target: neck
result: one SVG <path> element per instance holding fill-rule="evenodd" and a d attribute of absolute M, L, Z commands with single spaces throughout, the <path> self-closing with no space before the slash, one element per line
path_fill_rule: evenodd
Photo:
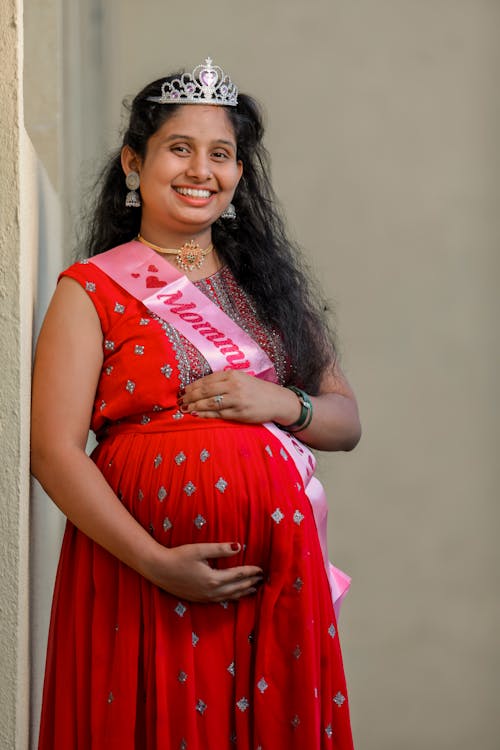
<path fill-rule="evenodd" d="M 175 263 L 179 269 L 187 275 L 192 281 L 201 278 L 211 275 L 219 268 L 219 260 L 215 251 L 212 255 L 213 248 L 213 244 L 210 242 L 207 248 L 203 248 L 192 239 L 179 248 L 166 248 L 149 241 L 139 233 L 136 238 L 140 243 L 148 247 L 162 257 L 171 264 Z"/>
<path fill-rule="evenodd" d="M 195 231 L 189 234 L 183 233 L 169 232 L 162 228 L 158 228 L 142 222 L 140 230 L 140 235 L 147 241 L 163 248 L 179 248 L 192 240 L 204 249 L 208 247 L 211 241 L 211 227 L 200 232 Z"/>

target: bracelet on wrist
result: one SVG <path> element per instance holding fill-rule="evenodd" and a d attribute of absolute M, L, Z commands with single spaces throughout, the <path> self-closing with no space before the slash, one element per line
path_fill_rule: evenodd
<path fill-rule="evenodd" d="M 284 425 L 276 422 L 277 426 L 289 432 L 298 432 L 307 428 L 311 423 L 313 415 L 313 408 L 311 400 L 308 394 L 296 386 L 290 385 L 285 387 L 294 392 L 297 396 L 301 405 L 301 411 L 298 419 L 290 425 Z"/>

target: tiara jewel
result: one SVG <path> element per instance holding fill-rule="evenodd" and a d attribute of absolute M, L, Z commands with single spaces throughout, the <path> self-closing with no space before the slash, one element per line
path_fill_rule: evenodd
<path fill-rule="evenodd" d="M 161 97 L 146 97 L 150 101 L 165 104 L 207 104 L 223 106 L 237 106 L 238 88 L 219 66 L 214 65 L 211 58 L 207 57 L 204 63 L 195 67 L 191 73 L 184 73 L 180 77 L 164 81 L 161 88 L 162 93 Z"/>

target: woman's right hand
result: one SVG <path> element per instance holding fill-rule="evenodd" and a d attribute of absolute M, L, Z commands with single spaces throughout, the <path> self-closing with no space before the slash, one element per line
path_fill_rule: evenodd
<path fill-rule="evenodd" d="M 207 603 L 241 599 L 256 592 L 256 587 L 262 580 L 263 572 L 258 566 L 247 565 L 218 569 L 210 565 L 210 560 L 233 557 L 241 551 L 241 545 L 234 543 L 196 543 L 169 548 L 158 545 L 153 558 L 149 563 L 143 575 L 156 585 L 171 594 L 187 601 Z"/>

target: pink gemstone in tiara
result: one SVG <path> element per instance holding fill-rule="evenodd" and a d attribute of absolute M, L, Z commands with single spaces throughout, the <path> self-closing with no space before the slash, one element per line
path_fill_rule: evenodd
<path fill-rule="evenodd" d="M 148 97 L 149 101 L 164 104 L 172 103 L 201 104 L 208 104 L 224 106 L 237 106 L 238 88 L 219 66 L 213 64 L 212 59 L 208 57 L 203 64 L 196 66 L 190 74 L 184 73 L 179 77 L 164 81 L 161 88 L 161 96 L 155 97 Z"/>

